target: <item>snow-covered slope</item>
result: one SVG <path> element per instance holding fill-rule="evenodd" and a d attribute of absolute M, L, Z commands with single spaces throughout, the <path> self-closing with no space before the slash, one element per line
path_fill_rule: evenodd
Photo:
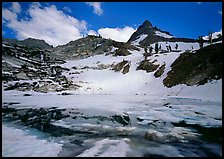
<path fill-rule="evenodd" d="M 155 54 L 147 58 L 151 61 L 155 61 L 154 64 L 160 64 L 158 65 L 166 64 L 164 72 L 162 76 L 157 79 L 154 75 L 155 71 L 148 73 L 142 70 L 135 71 L 140 61 L 144 59 L 143 54 L 143 50 L 141 47 L 140 51 L 131 51 L 129 50 L 132 54 L 128 56 L 119 56 L 117 57 L 110 55 L 105 56 L 104 54 L 95 56 L 80 60 L 72 61 L 68 61 L 60 66 L 68 68 L 71 70 L 70 71 L 62 73 L 74 82 L 82 86 L 79 91 L 74 93 L 89 94 L 144 94 L 152 96 L 173 96 L 197 98 L 201 98 L 209 100 L 221 100 L 222 94 L 221 92 L 222 80 L 216 81 L 211 82 L 204 85 L 196 86 L 178 85 L 172 88 L 168 88 L 163 85 L 163 80 L 171 69 L 170 65 L 178 58 L 180 54 L 187 50 L 195 50 L 199 48 L 198 43 L 186 43 L 180 42 L 176 43 L 172 42 L 159 42 L 159 45 L 161 45 L 162 50 L 166 50 L 166 46 L 170 45 L 174 49 L 175 45 L 178 44 L 178 50 L 183 50 L 180 52 L 171 52 L 163 54 Z M 126 75 L 119 72 L 115 72 L 109 68 L 101 70 L 91 69 L 101 64 L 107 65 L 111 64 L 115 64 L 121 62 L 122 60 L 126 60 L 131 61 L 129 71 Z M 79 68 L 84 68 L 85 66 L 89 66 L 89 69 L 79 69 L 80 74 L 72 74 L 78 70 L 70 69 L 75 66 L 75 67 Z M 209 90 L 208 94 L 203 93 Z M 155 43 L 151 46 L 155 47 Z M 212 97 L 211 94 L 215 94 Z"/>
<path fill-rule="evenodd" d="M 139 51 L 135 50 L 128 50 L 131 54 L 127 56 L 115 56 L 106 52 L 103 54 L 91 56 L 83 59 L 66 61 L 64 64 L 56 64 L 65 69 L 61 73 L 67 79 L 63 82 L 70 81 L 73 85 L 74 89 L 66 88 L 66 92 L 77 94 L 143 94 L 153 96 L 168 96 L 191 97 L 210 100 L 217 100 L 221 101 L 222 92 L 221 91 L 222 80 L 217 81 L 213 81 L 204 85 L 196 86 L 178 85 L 174 87 L 168 88 L 164 86 L 163 81 L 167 74 L 171 69 L 172 64 L 181 54 L 187 50 L 191 51 L 191 53 L 195 53 L 195 50 L 199 49 L 199 43 L 171 42 L 159 42 L 159 46 L 161 46 L 161 50 L 157 55 L 153 49 L 153 55 L 148 57 L 147 59 L 154 64 L 161 66 L 165 63 L 165 68 L 163 73 L 159 78 L 154 75 L 158 68 L 154 71 L 148 73 L 142 70 L 136 70 L 140 62 L 144 60 L 144 49 L 138 46 L 140 41 L 147 37 L 147 35 L 143 34 L 136 40 L 134 45 L 139 48 Z M 45 78 L 45 83 L 44 85 L 43 80 L 39 82 L 39 88 L 50 82 L 51 84 L 45 88 L 42 89 L 42 92 L 48 92 L 51 90 L 58 92 L 57 90 L 61 88 L 63 81 L 57 82 L 57 78 L 53 78 L 49 76 Z M 20 71 L 20 66 L 24 63 L 18 62 L 18 58 L 6 56 L 2 56 L 6 66 L 15 67 L 18 71 L 21 79 L 29 79 L 30 78 Z M 130 66 L 128 73 L 114 72 L 113 67 L 124 60 L 128 61 Z M 5 76 L 11 76 L 13 72 L 8 72 L 8 68 L 4 68 L 3 72 Z M 40 70 L 30 66 L 27 71 L 34 71 L 33 75 Z M 171 52 L 166 51 L 168 46 L 171 46 L 172 50 Z M 38 78 L 29 82 L 29 83 L 38 82 Z M 118 48 L 112 47 L 110 52 L 113 52 Z M 23 57 L 19 58 L 25 58 L 27 62 L 31 61 L 33 60 Z M 7 84 L 16 84 L 13 80 Z M 51 70 L 46 67 L 45 72 Z M 209 97 L 209 93 L 216 95 Z M 204 91 L 209 91 L 208 94 L 204 94 Z M 155 43 L 151 45 L 155 49 Z M 178 43 L 178 49 L 174 48 Z M 21 80 L 20 83 L 27 82 L 22 80 Z M 203 45 L 206 46 L 210 44 L 206 43 Z"/>
<path fill-rule="evenodd" d="M 143 34 L 139 36 L 138 36 L 136 40 L 132 42 L 130 43 L 134 45 L 139 45 L 139 43 L 145 39 L 148 35 L 147 34 Z"/>
<path fill-rule="evenodd" d="M 172 38 L 173 36 L 168 35 L 168 34 L 160 32 L 161 31 L 156 31 L 156 33 L 155 31 L 156 35 L 166 38 Z"/>

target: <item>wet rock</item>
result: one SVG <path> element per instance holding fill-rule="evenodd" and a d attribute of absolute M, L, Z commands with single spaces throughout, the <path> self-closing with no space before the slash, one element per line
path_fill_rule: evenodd
<path fill-rule="evenodd" d="M 91 67 L 87 66 L 85 66 L 80 69 L 89 69 Z"/>
<path fill-rule="evenodd" d="M 22 96 L 33 96 L 30 94 L 25 94 Z"/>
<path fill-rule="evenodd" d="M 65 135 L 69 135 L 73 134 L 73 130 L 68 129 L 55 126 L 51 124 L 51 119 L 59 120 L 63 118 L 67 117 L 69 116 L 61 112 L 65 110 L 51 110 L 42 108 L 38 109 L 24 109 L 20 110 L 12 109 L 5 108 L 4 110 L 5 114 L 9 115 L 10 118 L 15 120 L 20 119 L 21 122 L 25 125 L 27 125 L 37 129 L 41 131 L 50 133 L 57 136 Z"/>
<path fill-rule="evenodd" d="M 71 141 L 72 144 L 75 144 L 80 146 L 83 145 L 84 142 L 80 140 L 76 140 L 78 139 Z"/>
<path fill-rule="evenodd" d="M 166 141 L 169 142 L 178 142 L 182 139 L 180 139 L 176 136 L 169 134 L 167 134 L 166 137 Z"/>
<path fill-rule="evenodd" d="M 74 66 L 71 68 L 76 70 L 77 68 L 78 67 Z"/>
<path fill-rule="evenodd" d="M 55 84 L 50 84 L 47 82 L 42 83 L 40 84 L 39 82 L 39 85 L 32 89 L 35 90 L 33 91 L 45 93 L 50 92 L 56 92 L 56 90 L 59 86 Z"/>
<path fill-rule="evenodd" d="M 73 95 L 73 93 L 64 92 L 60 95 Z"/>
<path fill-rule="evenodd" d="M 11 74 L 2 73 L 2 81 L 14 81 L 19 79 L 15 76 L 17 75 Z"/>
<path fill-rule="evenodd" d="M 130 118 L 127 116 L 113 115 L 115 116 L 112 116 L 115 121 L 123 125 L 124 126 L 125 125 L 129 125 L 130 123 L 129 124 Z"/>
<path fill-rule="evenodd" d="M 15 108 L 7 107 L 8 106 L 3 106 L 2 109 L 2 113 L 6 113 L 6 114 L 10 113 L 15 112 Z"/>
<path fill-rule="evenodd" d="M 74 74 L 81 74 L 81 73 L 77 71 L 75 72 L 70 72 L 69 75 Z"/>
<path fill-rule="evenodd" d="M 26 82 L 22 83 L 17 82 L 13 85 L 9 85 L 7 88 L 3 89 L 7 91 L 8 90 L 16 90 L 23 91 L 27 91 L 31 90 L 32 86 L 32 84 Z"/>
<path fill-rule="evenodd" d="M 26 109 L 22 110 L 18 110 L 17 112 L 17 116 L 18 115 L 22 117 L 26 115 L 27 111 Z"/>
<path fill-rule="evenodd" d="M 183 127 L 192 128 L 196 130 L 197 132 L 197 133 L 201 134 L 200 138 L 207 141 L 215 143 L 220 143 L 221 145 L 222 141 L 222 127 L 204 127 L 200 125 L 196 124 L 188 124 L 183 120 L 178 123 L 171 122 L 174 126 L 179 127 Z"/>
<path fill-rule="evenodd" d="M 163 106 L 167 106 L 171 103 L 164 103 Z"/>
<path fill-rule="evenodd" d="M 55 91 L 58 92 L 60 92 L 64 90 L 65 89 L 61 87 L 57 87 Z"/>
<path fill-rule="evenodd" d="M 65 128 L 58 126 L 53 125 L 51 124 L 47 124 L 49 125 L 45 125 L 45 127 L 44 131 L 47 132 L 48 132 L 54 136 L 59 136 L 68 135 L 72 135 L 76 132 L 75 131 L 71 129 Z"/>
<path fill-rule="evenodd" d="M 166 157 L 166 156 L 155 154 L 153 154 L 147 153 L 142 156 L 144 157 Z"/>
<path fill-rule="evenodd" d="M 29 80 L 30 78 L 25 72 L 21 72 L 17 74 L 16 77 L 18 79 L 25 80 Z"/>
<path fill-rule="evenodd" d="M 75 84 L 71 84 L 70 86 L 69 84 L 68 90 L 78 90 L 81 86 L 82 88 L 82 86 Z"/>
<path fill-rule="evenodd" d="M 142 119 L 138 117 L 136 119 L 141 122 L 145 119 Z"/>
<path fill-rule="evenodd" d="M 40 108 L 39 113 L 41 115 L 46 115 L 48 111 L 46 109 L 42 108 Z"/>

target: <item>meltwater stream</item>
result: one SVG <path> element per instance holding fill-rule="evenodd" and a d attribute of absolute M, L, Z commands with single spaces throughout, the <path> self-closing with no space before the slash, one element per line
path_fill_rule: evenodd
<path fill-rule="evenodd" d="M 38 144 L 34 147 L 28 148 L 37 156 L 125 156 L 129 157 L 142 156 L 175 157 L 179 157 L 184 156 L 189 157 L 222 156 L 222 103 L 218 102 L 204 101 L 196 99 L 167 97 L 165 98 L 152 97 L 141 95 L 69 95 L 65 96 L 53 94 L 47 95 L 42 95 L 24 96 L 12 93 L 3 96 L 3 114 L 3 133 L 13 133 L 14 129 L 30 133 L 20 133 L 24 136 L 39 136 L 34 141 Z M 25 150 L 13 144 L 10 151 L 6 153 L 7 149 L 3 149 L 3 155 L 12 156 L 21 155 L 25 156 L 30 154 Z M 19 139 L 12 135 L 10 140 L 3 135 L 3 146 L 10 146 L 11 141 Z M 16 143 L 27 144 L 27 139 L 25 142 L 21 139 Z M 45 153 L 43 145 L 47 146 L 50 149 Z M 40 137 L 37 132 L 41 134 L 47 134 Z M 49 153 L 52 149 L 55 153 Z"/>

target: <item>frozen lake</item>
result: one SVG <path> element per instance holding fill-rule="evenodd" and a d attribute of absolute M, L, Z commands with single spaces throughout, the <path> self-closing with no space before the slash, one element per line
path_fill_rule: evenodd
<path fill-rule="evenodd" d="M 221 133 L 222 125 L 222 102 L 216 101 L 204 101 L 199 99 L 164 97 L 156 97 L 144 95 L 69 95 L 47 94 L 35 93 L 30 96 L 24 96 L 16 91 L 7 91 L 3 96 L 3 155 L 8 156 L 24 155 L 33 154 L 26 151 L 36 152 L 34 156 L 164 156 L 168 157 L 185 156 L 190 157 L 201 156 L 222 156 L 222 137 Z M 38 146 L 29 149 L 19 148 L 18 145 L 13 144 L 12 140 L 16 140 L 20 143 L 28 144 L 27 139 L 31 136 L 36 136 L 35 140 Z M 17 134 L 17 131 L 21 131 L 20 135 L 26 137 L 13 139 L 13 133 Z M 44 146 L 49 148 L 50 146 L 55 153 L 49 153 L 49 151 L 43 151 Z M 8 145 L 12 143 L 10 153 L 4 147 Z M 11 138 L 4 137 L 4 133 L 12 133 Z M 43 137 L 38 137 L 38 131 L 47 135 Z"/>

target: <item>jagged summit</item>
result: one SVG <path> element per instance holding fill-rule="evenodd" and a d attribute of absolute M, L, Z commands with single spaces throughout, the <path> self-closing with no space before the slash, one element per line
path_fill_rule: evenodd
<path fill-rule="evenodd" d="M 177 38 L 175 37 L 167 31 L 164 31 L 160 29 L 155 26 L 153 26 L 151 22 L 149 20 L 145 20 L 143 24 L 139 26 L 139 27 L 136 32 L 133 33 L 128 41 L 128 43 L 132 43 L 132 44 L 144 46 L 144 45 L 148 45 L 153 43 L 165 41 L 180 42 L 195 42 L 195 39 L 181 38 Z"/>
<path fill-rule="evenodd" d="M 172 37 L 170 33 L 163 31 L 162 31 L 156 27 L 153 27 L 152 23 L 148 20 L 145 20 L 143 24 L 139 26 L 139 27 L 136 32 L 134 32 L 128 41 L 129 43 L 132 42 L 136 43 L 136 40 L 138 44 L 143 45 L 148 43 L 148 44 L 164 40 L 164 38 L 170 38 Z"/>
<path fill-rule="evenodd" d="M 152 28 L 152 26 L 151 22 L 148 21 L 150 20 L 145 20 L 143 24 L 140 26 L 147 28 Z"/>
<path fill-rule="evenodd" d="M 147 20 L 145 21 L 143 21 L 145 22 L 141 25 L 139 27 L 136 32 L 138 32 L 135 34 L 141 34 L 142 33 L 149 34 L 150 35 L 154 33 L 153 31 L 153 27 L 152 23 Z"/>

